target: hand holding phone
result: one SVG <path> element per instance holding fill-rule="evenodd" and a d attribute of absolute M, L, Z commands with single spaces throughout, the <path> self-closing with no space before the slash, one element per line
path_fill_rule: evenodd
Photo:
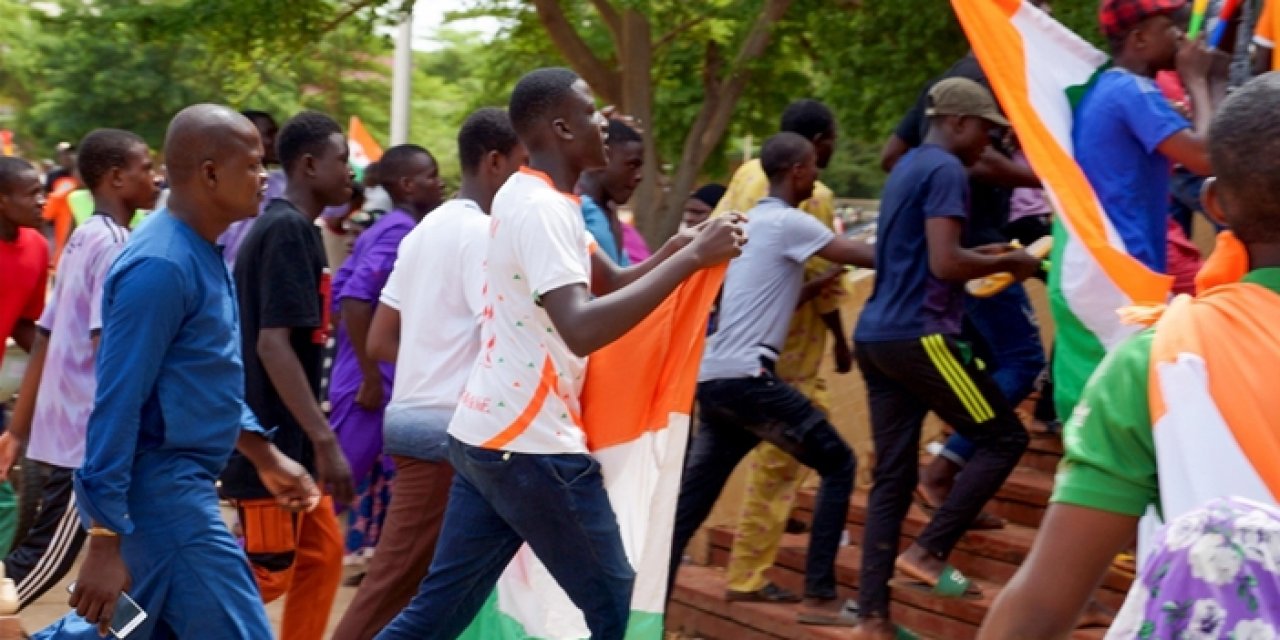
<path fill-rule="evenodd" d="M 144 622 L 148 617 L 147 613 L 125 592 L 121 592 L 116 602 L 109 625 L 109 630 L 117 639 L 124 640 Z M 68 587 L 68 592 L 74 595 L 76 583 L 72 582 Z"/>

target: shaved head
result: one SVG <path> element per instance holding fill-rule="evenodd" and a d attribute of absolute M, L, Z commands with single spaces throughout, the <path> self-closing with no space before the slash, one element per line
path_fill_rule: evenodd
<path fill-rule="evenodd" d="M 243 150 L 247 146 L 261 145 L 257 128 L 249 119 L 229 107 L 212 104 L 195 104 L 180 111 L 171 122 L 166 135 L 164 147 L 165 163 L 170 183 L 175 185 L 184 183 L 198 176 L 200 167 L 207 161 L 218 161 Z"/>
<path fill-rule="evenodd" d="M 170 210 L 184 210 L 191 215 L 210 222 L 210 228 L 225 227 L 235 221 L 257 214 L 265 184 L 264 154 L 258 129 L 248 118 L 225 106 L 210 104 L 198 104 L 183 109 L 171 121 L 166 135 L 164 154 L 171 190 L 169 205 Z"/>

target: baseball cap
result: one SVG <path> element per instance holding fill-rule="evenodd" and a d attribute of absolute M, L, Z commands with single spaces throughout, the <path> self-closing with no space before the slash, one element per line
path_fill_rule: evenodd
<path fill-rule="evenodd" d="M 970 116 L 981 117 L 998 126 L 1006 127 L 1010 125 L 1001 113 L 990 91 L 971 79 L 959 77 L 942 79 L 929 90 L 925 116 Z"/>
<path fill-rule="evenodd" d="M 1099 11 L 1099 22 L 1104 35 L 1109 38 L 1119 38 L 1126 35 L 1145 19 L 1158 15 L 1165 15 L 1176 12 L 1186 6 L 1188 0 L 1102 0 Z"/>

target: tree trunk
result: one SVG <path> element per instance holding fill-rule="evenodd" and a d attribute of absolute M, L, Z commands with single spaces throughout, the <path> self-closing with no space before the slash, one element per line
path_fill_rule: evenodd
<path fill-rule="evenodd" d="M 622 112 L 633 117 L 639 126 L 645 130 L 642 136 L 645 156 L 643 179 L 630 204 L 635 216 L 635 224 L 651 247 L 658 247 L 666 238 L 660 234 L 660 227 L 656 225 L 657 218 L 653 215 L 662 193 L 660 160 L 657 155 L 652 116 L 652 43 L 651 26 L 645 15 L 633 8 L 628 8 L 621 15 L 620 40 L 618 48 L 621 67 L 622 102 L 619 106 Z"/>
<path fill-rule="evenodd" d="M 722 77 L 719 71 L 720 63 L 718 50 L 713 43 L 708 45 L 706 65 L 704 72 L 705 100 L 685 139 L 682 155 L 671 184 L 654 216 L 655 235 L 665 239 L 678 228 L 686 195 L 692 190 L 700 170 L 727 130 L 733 111 L 749 80 L 748 63 L 763 54 L 768 44 L 772 28 L 785 14 L 793 0 L 766 0 L 765 4 L 733 61 Z"/>

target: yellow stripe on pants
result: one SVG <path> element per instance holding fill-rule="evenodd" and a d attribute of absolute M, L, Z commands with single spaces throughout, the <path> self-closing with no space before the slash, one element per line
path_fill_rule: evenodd
<path fill-rule="evenodd" d="M 995 417 L 994 411 L 959 362 L 949 350 L 941 335 L 935 334 L 921 339 L 924 346 L 931 360 L 968 411 L 975 422 L 982 423 Z"/>

